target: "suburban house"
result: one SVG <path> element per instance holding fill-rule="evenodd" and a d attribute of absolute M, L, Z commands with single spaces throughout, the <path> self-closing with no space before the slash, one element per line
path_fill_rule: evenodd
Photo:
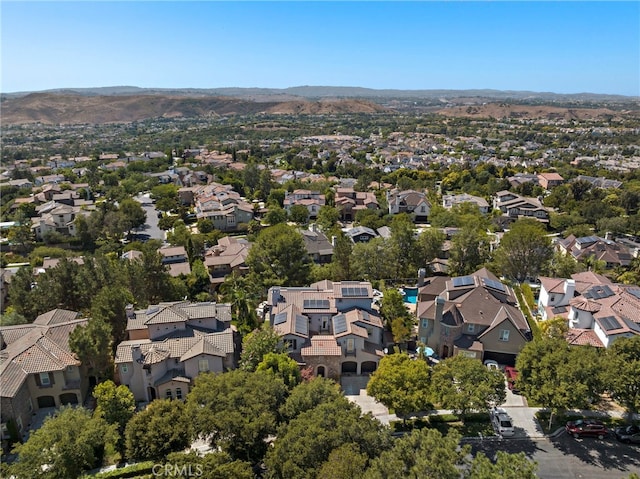
<path fill-rule="evenodd" d="M 134 311 L 132 307 L 128 309 L 127 331 L 129 339 L 120 343 L 117 348 L 115 361 L 117 378 L 129 388 L 138 402 L 148 402 L 158 398 L 170 398 L 183 399 L 189 391 L 195 377 L 202 372 L 221 372 L 236 368 L 239 338 L 231 326 L 231 310 L 229 304 L 176 302 L 151 305 L 145 310 Z"/>
<path fill-rule="evenodd" d="M 573 274 L 570 279 L 540 277 L 541 289 L 538 304 L 538 311 L 544 321 L 558 317 L 566 319 L 569 330 L 567 340 L 572 344 L 589 345 L 597 347 L 607 347 L 620 337 L 629 337 L 640 334 L 640 286 L 635 286 L 615 284 L 605 277 L 591 272 Z"/>
<path fill-rule="evenodd" d="M 308 229 L 301 229 L 299 230 L 304 240 L 306 251 L 314 262 L 318 264 L 325 264 L 331 262 L 333 255 L 335 238 L 333 238 L 331 242 L 324 233 L 320 231 L 316 224 L 312 223 Z"/>
<path fill-rule="evenodd" d="M 576 261 L 583 261 L 591 256 L 596 260 L 605 262 L 607 270 L 619 266 L 629 266 L 633 258 L 631 251 L 625 246 L 614 241 L 596 236 L 592 236 L 576 238 L 573 234 L 564 239 L 560 239 L 555 242 L 556 247 L 561 253 L 571 255 Z"/>
<path fill-rule="evenodd" d="M 549 213 L 551 209 L 544 206 L 539 199 L 523 197 L 507 190 L 503 190 L 495 194 L 493 201 L 493 208 L 501 210 L 504 218 L 509 220 L 514 221 L 520 218 L 533 218 L 545 224 L 549 222 Z"/>
<path fill-rule="evenodd" d="M 604 189 L 615 188 L 619 188 L 622 186 L 622 182 L 618 180 L 614 180 L 603 177 L 594 177 L 583 175 L 579 175 L 572 181 L 586 181 L 592 184 L 592 186 Z"/>
<path fill-rule="evenodd" d="M 383 336 L 384 330 L 381 318 L 373 308 L 373 291 L 370 282 L 333 282 L 326 280 L 305 287 L 290 288 L 280 287 L 270 287 L 268 294 L 269 322 L 288 347 L 290 355 L 303 367 L 310 367 L 316 375 L 337 379 L 343 374 L 368 374 L 376 370 L 380 359 L 383 355 Z"/>
<path fill-rule="evenodd" d="M 13 422 L 17 434 L 21 436 L 28 431 L 33 415 L 42 408 L 53 408 L 68 404 L 84 404 L 89 387 L 89 378 L 86 370 L 70 349 L 68 343 L 69 335 L 76 327 L 87 325 L 88 319 L 79 319 L 79 312 L 56 309 L 40 315 L 30 324 L 0 327 L 0 393 L 1 397 L 0 412 L 2 427 L 2 438 L 6 440 L 10 429 L 9 422 Z"/>
<path fill-rule="evenodd" d="M 306 207 L 309 213 L 309 218 L 314 219 L 317 217 L 320 207 L 325 205 L 325 196 L 316 191 L 297 189 L 291 193 L 287 192 L 284 201 L 284 208 L 289 215 L 292 205 L 301 205 Z"/>
<path fill-rule="evenodd" d="M 196 215 L 199 220 L 205 218 L 212 221 L 215 228 L 221 231 L 235 231 L 239 229 L 240 225 L 249 223 L 253 218 L 253 206 L 232 189 L 231 185 L 223 185 L 214 183 L 198 187 L 193 191 L 194 197 Z"/>
<path fill-rule="evenodd" d="M 435 351 L 439 355 L 444 358 L 458 354 L 462 354 L 484 360 L 493 359 L 502 364 L 513 365 L 517 354 L 532 336 L 528 323 L 519 309 L 513 290 L 490 272 L 483 268 L 470 275 L 459 277 L 450 277 L 438 276 L 424 279 L 425 283 L 418 291 L 416 314 L 418 321 L 418 340 Z"/>
<path fill-rule="evenodd" d="M 218 240 L 217 245 L 212 247 L 205 251 L 204 264 L 208 270 L 211 283 L 212 290 L 215 290 L 220 284 L 224 282 L 225 278 L 235 272 L 242 275 L 248 273 L 248 269 L 246 261 L 251 245 L 245 238 L 240 238 L 228 236 Z"/>
<path fill-rule="evenodd" d="M 447 209 L 451 209 L 455 206 L 460 205 L 466 203 L 470 203 L 476 205 L 482 214 L 487 214 L 489 211 L 489 204 L 484 198 L 476 196 L 471 195 L 466 193 L 454 195 L 443 195 L 443 201 L 442 206 Z"/>
<path fill-rule="evenodd" d="M 368 242 L 372 239 L 378 236 L 376 232 L 372 229 L 364 226 L 359 226 L 351 228 L 344 230 L 345 235 L 350 238 L 353 243 L 357 243 Z"/>
<path fill-rule="evenodd" d="M 430 213 L 431 205 L 424 192 L 409 190 L 400 191 L 396 189 L 387 192 L 387 198 L 389 214 L 394 214 L 405 213 L 409 214 L 414 222 L 419 221 L 426 221 Z"/>
<path fill-rule="evenodd" d="M 54 201 L 50 201 L 35 208 L 39 216 L 31 219 L 32 223 L 31 228 L 37 240 L 41 241 L 48 232 L 57 232 L 69 236 L 75 236 L 76 232 L 75 223 L 75 219 L 77 215 L 89 215 L 90 211 L 79 206 L 58 203 Z"/>
<path fill-rule="evenodd" d="M 177 277 L 183 274 L 188 275 L 191 271 L 188 255 L 184 246 L 171 246 L 158 249 L 158 250 L 162 258 L 162 263 L 167 269 L 170 275 L 174 277 Z"/>
<path fill-rule="evenodd" d="M 538 174 L 538 182 L 543 189 L 549 190 L 564 183 L 564 178 L 560 174 L 551 172 L 552 173 L 542 173 Z"/>
<path fill-rule="evenodd" d="M 375 210 L 379 209 L 379 205 L 374 193 L 368 192 L 357 192 L 351 187 L 337 187 L 335 197 L 335 207 L 339 210 L 341 221 L 352 221 L 355 219 L 355 215 L 359 210 L 370 209 Z"/>

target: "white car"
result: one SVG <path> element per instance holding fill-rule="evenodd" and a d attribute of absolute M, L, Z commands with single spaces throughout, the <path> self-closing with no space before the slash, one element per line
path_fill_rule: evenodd
<path fill-rule="evenodd" d="M 501 369 L 500 368 L 497 362 L 493 360 L 485 360 L 484 363 L 485 366 L 490 370 L 494 369 L 499 371 Z"/>
<path fill-rule="evenodd" d="M 495 430 L 500 436 L 505 437 L 511 437 L 515 435 L 515 431 L 511 419 L 504 409 L 496 408 L 490 409 L 490 415 L 492 424 Z"/>

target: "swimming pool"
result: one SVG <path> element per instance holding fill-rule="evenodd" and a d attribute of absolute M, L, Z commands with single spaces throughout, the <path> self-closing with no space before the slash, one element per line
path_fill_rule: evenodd
<path fill-rule="evenodd" d="M 406 303 L 415 304 L 417 303 L 417 299 L 418 289 L 417 287 L 405 287 L 401 289 L 404 293 L 403 297 L 403 301 Z"/>

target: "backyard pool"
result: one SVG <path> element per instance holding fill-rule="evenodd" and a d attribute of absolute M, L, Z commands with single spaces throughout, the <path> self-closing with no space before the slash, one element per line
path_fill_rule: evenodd
<path fill-rule="evenodd" d="M 403 297 L 403 301 L 406 303 L 415 304 L 417 303 L 417 299 L 418 289 L 417 287 L 404 287 L 403 289 L 402 287 Z"/>

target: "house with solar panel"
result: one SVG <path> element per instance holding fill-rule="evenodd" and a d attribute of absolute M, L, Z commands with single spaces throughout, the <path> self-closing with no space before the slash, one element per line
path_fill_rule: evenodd
<path fill-rule="evenodd" d="M 528 323 L 519 308 L 513 290 L 489 271 L 483 268 L 468 276 L 425 278 L 423 286 L 419 288 L 416 311 L 418 322 L 418 340 L 444 358 L 459 354 L 484 360 L 491 359 L 501 364 L 514 365 L 517 354 L 532 337 Z"/>
<path fill-rule="evenodd" d="M 268 294 L 269 322 L 287 346 L 290 355 L 303 367 L 310 367 L 316 375 L 336 379 L 345 374 L 366 375 L 376 370 L 380 359 L 383 355 L 383 336 L 384 330 L 381 318 L 373 308 L 373 290 L 369 282 L 333 282 L 326 280 L 305 287 L 271 287 Z"/>
<path fill-rule="evenodd" d="M 137 401 L 145 403 L 158 398 L 168 398 L 183 399 L 189 391 L 195 377 L 202 372 L 222 372 L 236 368 L 239 351 L 239 337 L 231 325 L 231 305 L 209 302 L 198 303 L 180 302 L 169 302 L 150 306 L 145 310 L 128 309 L 127 331 L 129 339 L 118 344 L 115 358 L 116 374 L 120 383 L 128 386 Z"/>
<path fill-rule="evenodd" d="M 557 250 L 566 255 L 570 255 L 577 261 L 583 261 L 592 256 L 595 260 L 604 262 L 607 269 L 611 269 L 620 266 L 625 267 L 630 265 L 633 258 L 633 255 L 628 247 L 615 241 L 597 236 L 589 236 L 576 238 L 573 234 L 566 238 L 557 240 L 555 244 Z"/>
<path fill-rule="evenodd" d="M 608 347 L 619 338 L 640 335 L 640 286 L 616 284 L 604 276 L 589 271 L 572 275 L 570 279 L 540 277 L 541 289 L 538 304 L 538 309 L 541 319 L 546 320 L 560 317 L 566 320 L 568 328 L 567 340 L 570 344 L 600 347 Z"/>

